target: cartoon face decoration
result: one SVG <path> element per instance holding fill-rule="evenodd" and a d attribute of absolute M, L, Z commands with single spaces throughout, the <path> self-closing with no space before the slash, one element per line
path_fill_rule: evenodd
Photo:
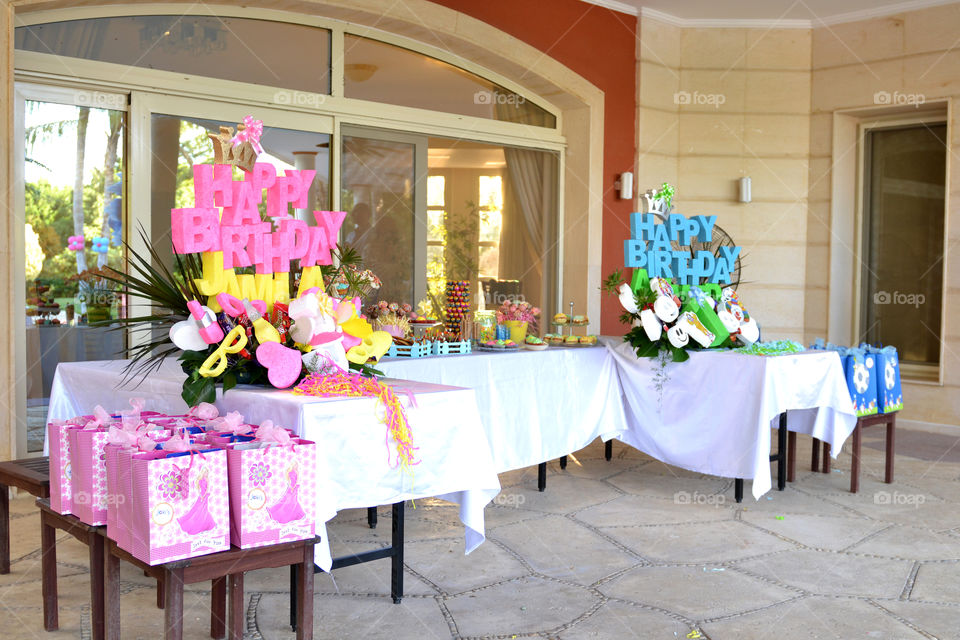
<path fill-rule="evenodd" d="M 685 346 L 689 343 L 689 335 L 686 330 L 681 324 L 677 324 L 669 329 L 667 332 L 667 336 L 671 345 L 677 348 L 681 348 Z"/>
<path fill-rule="evenodd" d="M 680 309 L 673 297 L 661 296 L 656 299 L 653 308 L 654 312 L 658 318 L 664 322 L 673 322 L 679 315 Z"/>

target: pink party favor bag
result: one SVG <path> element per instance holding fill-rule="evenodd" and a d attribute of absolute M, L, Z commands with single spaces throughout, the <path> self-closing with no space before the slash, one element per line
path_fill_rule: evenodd
<path fill-rule="evenodd" d="M 258 442 L 234 444 L 227 452 L 231 514 L 230 538 L 233 545 L 242 548 L 249 548 L 313 537 L 315 528 L 315 443 L 291 438 L 286 445 Z"/>
<path fill-rule="evenodd" d="M 69 430 L 71 464 L 73 475 L 71 483 L 72 497 L 72 513 L 84 523 L 95 527 L 107 524 L 107 500 L 105 450 L 109 435 L 106 427 L 81 428 Z"/>
<path fill-rule="evenodd" d="M 182 453 L 162 453 L 165 457 L 156 458 L 156 453 L 136 454 L 131 459 L 131 475 L 133 486 L 129 525 L 130 554 L 151 565 L 227 550 L 230 546 L 226 451 L 221 448 Z"/>
<path fill-rule="evenodd" d="M 72 469 L 70 455 L 70 443 L 69 432 L 80 427 L 77 425 L 56 421 L 48 424 L 49 461 L 50 493 L 50 499 L 52 510 L 62 514 L 72 514 Z"/>

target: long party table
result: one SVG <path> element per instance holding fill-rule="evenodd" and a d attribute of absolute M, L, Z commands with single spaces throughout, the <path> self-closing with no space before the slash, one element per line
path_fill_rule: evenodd
<path fill-rule="evenodd" d="M 259 423 L 266 419 L 295 430 L 300 436 L 317 442 L 317 527 L 322 540 L 316 547 L 316 564 L 326 571 L 333 564 L 324 525 L 342 509 L 368 507 L 434 496 L 460 505 L 460 517 L 464 527 L 467 554 L 485 540 L 483 507 L 501 490 L 496 471 L 480 419 L 473 390 L 468 389 L 395 380 L 385 380 L 403 398 L 419 462 L 408 475 L 389 464 L 385 425 L 378 418 L 375 398 L 322 398 L 294 395 L 288 391 L 241 385 L 218 397 L 216 404 L 222 412 L 238 410 L 248 422 Z M 144 398 L 147 409 L 172 414 L 185 413 L 187 406 L 180 396 L 184 375 L 175 359 L 167 359 L 156 373 L 122 386 L 124 361 L 60 363 L 53 384 L 47 420 L 63 419 L 90 414 L 98 403 L 110 411 L 126 407 L 130 398 Z"/>
<path fill-rule="evenodd" d="M 773 356 L 746 355 L 730 351 L 691 351 L 688 362 L 667 364 L 662 370 L 656 359 L 637 357 L 633 348 L 620 338 L 600 338 L 617 363 L 629 427 L 620 440 L 668 464 L 721 477 L 753 479 L 752 492 L 757 499 L 771 488 L 770 466 L 771 432 L 779 415 L 787 412 L 787 428 L 830 443 L 835 456 L 856 426 L 857 418 L 837 352 L 815 351 Z"/>
<path fill-rule="evenodd" d="M 564 456 L 584 447 L 598 437 L 606 441 L 618 437 L 628 428 L 614 358 L 605 348 L 599 347 L 550 347 L 545 351 L 475 352 L 470 354 L 417 358 L 384 358 L 377 367 L 391 377 L 471 388 L 475 390 L 482 420 L 498 472 L 527 467 Z"/>

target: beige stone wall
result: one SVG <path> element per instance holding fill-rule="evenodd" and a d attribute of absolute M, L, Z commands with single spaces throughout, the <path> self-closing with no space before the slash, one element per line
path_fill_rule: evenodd
<path fill-rule="evenodd" d="M 830 26 L 813 30 L 810 154 L 810 204 L 807 221 L 806 330 L 808 336 L 825 336 L 828 325 L 826 308 L 829 272 L 825 267 L 816 267 L 814 263 L 823 262 L 830 242 L 831 180 L 834 169 L 842 160 L 843 149 L 833 149 L 833 115 L 836 110 L 876 109 L 875 93 L 882 92 L 905 95 L 919 94 L 927 103 L 940 99 L 953 100 L 960 95 L 960 51 L 956 48 L 960 19 L 960 4 L 951 4 L 865 21 Z M 948 123 L 951 139 L 948 160 L 948 201 L 946 264 L 946 319 L 942 329 L 944 385 L 905 384 L 905 418 L 958 425 L 960 421 L 960 315 L 960 195 L 960 167 L 954 146 L 960 143 L 960 119 L 952 108 Z"/>
<path fill-rule="evenodd" d="M 714 29 L 681 28 L 645 18 L 641 23 L 641 42 L 639 46 L 639 78 L 638 187 L 642 190 L 668 181 L 677 186 L 677 211 L 684 214 L 717 214 L 717 222 L 743 249 L 743 290 L 746 304 L 763 322 L 765 337 L 803 340 L 806 251 L 811 39 L 810 30 Z M 752 177 L 753 201 L 747 205 L 738 202 L 738 179 Z"/>

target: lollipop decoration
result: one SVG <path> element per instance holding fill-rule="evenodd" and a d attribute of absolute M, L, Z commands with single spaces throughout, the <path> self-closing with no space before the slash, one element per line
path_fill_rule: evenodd
<path fill-rule="evenodd" d="M 464 320 L 470 309 L 470 283 L 466 281 L 447 281 L 446 286 L 446 296 L 447 300 L 446 309 L 446 330 L 451 333 L 461 336 L 463 332 L 463 326 Z"/>

